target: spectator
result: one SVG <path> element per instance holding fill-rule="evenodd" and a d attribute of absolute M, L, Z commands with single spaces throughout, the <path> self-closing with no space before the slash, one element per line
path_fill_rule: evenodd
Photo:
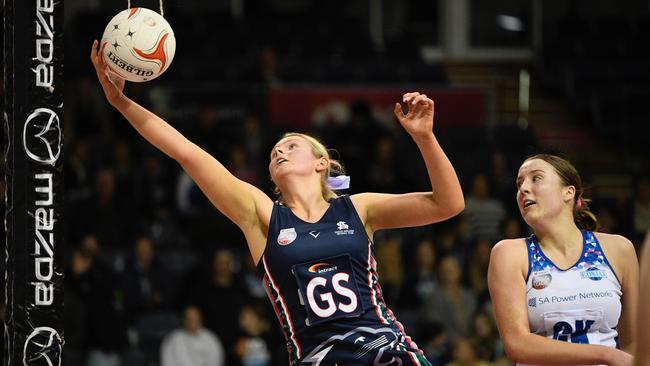
<path fill-rule="evenodd" d="M 83 298 L 85 289 L 80 288 L 81 281 L 80 280 L 88 271 L 92 267 L 93 257 L 82 248 L 78 248 L 73 250 L 65 276 L 65 341 L 65 351 L 63 355 L 64 364 L 71 366 L 82 366 L 86 364 L 87 342 L 87 311 L 85 302 Z"/>
<path fill-rule="evenodd" d="M 468 276 L 468 283 L 470 287 L 477 296 L 480 304 L 485 301 L 489 301 L 489 294 L 487 288 L 487 272 L 489 264 L 490 254 L 492 246 L 490 242 L 484 239 L 477 240 L 465 271 Z"/>
<path fill-rule="evenodd" d="M 220 366 L 225 365 L 223 346 L 217 336 L 209 330 L 203 327 L 201 311 L 196 306 L 188 306 L 183 310 L 182 328 L 175 330 L 164 338 L 161 348 L 161 366 Z"/>
<path fill-rule="evenodd" d="M 426 299 L 435 295 L 435 291 L 437 290 L 435 270 L 436 252 L 433 242 L 425 239 L 420 241 L 416 246 L 412 260 L 415 265 L 411 268 L 407 277 L 403 282 L 398 302 L 400 309 L 409 308 L 417 308 L 421 307 Z"/>
<path fill-rule="evenodd" d="M 464 245 L 465 240 L 456 233 L 460 231 L 464 225 L 463 220 L 459 220 L 459 225 L 455 228 L 449 228 L 444 230 L 437 236 L 436 245 L 436 251 L 439 258 L 449 256 L 453 256 L 464 262 L 466 255 L 465 250 L 470 245 Z"/>
<path fill-rule="evenodd" d="M 468 334 L 471 323 L 471 319 L 476 309 L 476 296 L 468 289 L 461 285 L 461 278 L 462 274 L 460 265 L 457 259 L 451 256 L 447 256 L 442 259 L 438 267 L 439 290 L 429 296 L 425 304 L 421 310 L 426 320 L 433 322 L 439 322 L 445 325 L 447 331 L 452 339 Z"/>
<path fill-rule="evenodd" d="M 250 165 L 248 160 L 248 156 L 245 149 L 240 145 L 236 145 L 231 148 L 230 153 L 230 159 L 229 170 L 238 178 L 251 184 L 256 185 L 259 183 L 257 174 L 254 168 Z"/>
<path fill-rule="evenodd" d="M 266 126 L 262 126 L 260 119 L 257 115 L 249 114 L 244 118 L 239 139 L 243 144 L 246 153 L 249 158 L 249 163 L 258 175 L 259 177 L 262 173 L 266 174 L 267 168 L 265 162 L 266 162 L 267 144 L 269 144 L 267 137 L 268 132 Z"/>
<path fill-rule="evenodd" d="M 514 179 L 512 174 L 512 170 L 509 165 L 505 154 L 501 151 L 495 151 L 492 155 L 492 159 L 490 169 L 490 186 L 493 187 L 494 197 L 504 204 L 510 214 L 516 214 L 518 211 L 515 200 L 512 199 L 515 193 L 516 189 L 512 183 Z"/>
<path fill-rule="evenodd" d="M 499 337 L 493 318 L 485 312 L 478 312 L 473 319 L 473 329 L 472 333 L 475 338 L 475 347 L 478 357 L 482 360 L 493 362 L 504 357 L 504 349 Z"/>
<path fill-rule="evenodd" d="M 458 338 L 456 341 L 453 353 L 454 356 L 451 362 L 446 365 L 449 366 L 490 366 L 490 363 L 483 360 L 479 359 L 476 353 L 474 342 L 469 339 L 465 338 Z"/>
<path fill-rule="evenodd" d="M 66 188 L 66 199 L 70 204 L 75 205 L 89 198 L 92 192 L 91 174 L 89 171 L 91 162 L 90 142 L 88 138 L 79 138 L 73 143 L 66 160 L 66 168 L 64 171 L 64 176 Z"/>
<path fill-rule="evenodd" d="M 197 305 L 204 315 L 205 326 L 219 336 L 225 348 L 226 358 L 228 365 L 236 363 L 236 358 L 233 352 L 236 334 L 234 330 L 238 329 L 239 322 L 236 315 L 241 306 L 249 300 L 246 286 L 244 282 L 236 272 L 236 264 L 233 252 L 229 249 L 222 248 L 215 251 L 208 273 L 197 279 L 192 279 L 189 290 L 188 303 Z"/>
<path fill-rule="evenodd" d="M 486 239 L 493 242 L 499 239 L 499 228 L 506 214 L 505 208 L 501 202 L 491 197 L 487 177 L 482 174 L 476 174 L 473 179 L 470 193 L 466 200 L 466 207 L 463 214 L 469 221 L 470 229 L 470 234 L 477 239 Z"/>
<path fill-rule="evenodd" d="M 507 239 L 512 239 L 524 236 L 521 220 L 518 217 L 510 216 L 504 220 L 503 225 L 502 232 L 502 236 Z"/>
<path fill-rule="evenodd" d="M 377 271 L 382 281 L 383 296 L 387 303 L 392 304 L 396 303 L 398 298 L 403 277 L 403 268 L 401 255 L 400 244 L 397 239 L 390 236 L 377 245 L 376 253 L 377 259 Z"/>
<path fill-rule="evenodd" d="M 157 152 L 147 151 L 143 161 L 141 169 L 136 170 L 134 179 L 136 203 L 138 211 L 145 219 L 150 220 L 154 217 L 157 208 L 170 205 L 173 197 L 172 178 L 172 174 L 166 163 L 162 161 L 161 157 Z"/>
<path fill-rule="evenodd" d="M 424 341 L 422 348 L 427 359 L 431 361 L 433 365 L 443 365 L 451 360 L 452 345 L 450 341 L 449 336 L 443 324 L 426 322 L 421 326 L 419 338 Z"/>
<path fill-rule="evenodd" d="M 365 164 L 370 164 L 367 168 L 367 176 L 370 190 L 376 191 L 396 193 L 399 189 L 402 177 L 399 176 L 400 166 L 400 161 L 397 157 L 396 150 L 396 141 L 388 135 L 387 136 L 379 137 L 374 148 L 375 151 L 374 158 Z"/>
<path fill-rule="evenodd" d="M 115 179 L 116 193 L 120 199 L 130 202 L 134 199 L 134 184 L 133 180 L 135 173 L 135 163 L 132 155 L 131 148 L 128 141 L 124 139 L 117 139 L 113 148 L 113 164 Z"/>
<path fill-rule="evenodd" d="M 105 247 L 111 250 L 117 248 L 123 248 L 127 246 L 127 239 L 132 231 L 133 220 L 131 216 L 132 210 L 121 206 L 116 196 L 115 187 L 115 176 L 113 170 L 109 168 L 99 168 L 94 175 L 94 191 L 92 196 L 85 202 L 81 208 L 72 213 L 72 222 L 77 223 L 77 227 L 84 228 L 94 233 L 101 244 Z"/>
<path fill-rule="evenodd" d="M 164 287 L 167 282 L 165 272 L 160 268 L 155 260 L 152 243 L 150 238 L 146 236 L 140 236 L 135 241 L 133 252 L 133 256 L 127 264 L 124 272 L 123 279 L 124 306 L 132 324 L 137 317 L 159 310 L 165 305 L 166 299 Z"/>
<path fill-rule="evenodd" d="M 85 330 L 86 334 L 85 341 L 89 349 L 88 365 L 97 366 L 119 366 L 121 362 L 120 355 L 127 343 L 126 330 L 120 292 L 116 284 L 118 283 L 116 274 L 110 266 L 106 265 L 91 253 L 85 253 L 82 259 L 73 270 L 74 275 L 71 282 L 66 285 L 66 291 L 75 291 L 83 301 L 83 306 L 87 311 Z M 100 243 L 95 242 L 91 234 L 84 242 L 84 248 L 101 247 Z M 96 249 L 97 254 L 101 253 L 101 249 Z"/>
<path fill-rule="evenodd" d="M 239 323 L 241 334 L 236 343 L 235 352 L 239 359 L 242 366 L 268 366 L 272 364 L 270 345 L 270 325 L 265 316 L 262 306 L 258 305 L 245 305 L 241 310 L 239 314 Z"/>

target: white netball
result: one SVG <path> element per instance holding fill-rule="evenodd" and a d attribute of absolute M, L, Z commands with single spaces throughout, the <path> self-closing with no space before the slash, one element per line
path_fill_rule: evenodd
<path fill-rule="evenodd" d="M 127 9 L 114 16 L 108 24 L 104 32 L 101 43 L 103 59 L 110 69 L 125 79 L 134 82 L 144 82 L 154 79 L 162 74 L 170 65 L 174 57 L 176 42 L 172 28 L 166 20 L 158 13 L 152 10 L 140 7 Z"/>

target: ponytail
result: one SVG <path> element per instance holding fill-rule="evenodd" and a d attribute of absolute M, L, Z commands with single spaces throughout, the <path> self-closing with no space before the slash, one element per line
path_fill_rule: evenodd
<path fill-rule="evenodd" d="M 578 228 L 587 230 L 592 231 L 597 231 L 599 227 L 597 218 L 594 213 L 590 211 L 589 204 L 591 201 L 590 199 L 582 198 L 582 195 L 580 194 L 577 199 L 575 205 L 573 214 L 574 220 Z"/>

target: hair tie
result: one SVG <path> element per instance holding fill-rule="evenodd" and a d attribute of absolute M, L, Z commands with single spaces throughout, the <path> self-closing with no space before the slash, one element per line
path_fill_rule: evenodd
<path fill-rule="evenodd" d="M 582 202 L 582 198 L 583 197 L 579 196 L 576 202 L 576 210 L 580 210 L 582 208 L 583 200 Z"/>
<path fill-rule="evenodd" d="M 327 184 L 329 188 L 335 191 L 349 189 L 350 183 L 350 176 L 344 175 L 338 175 L 340 176 L 328 177 L 327 180 Z"/>

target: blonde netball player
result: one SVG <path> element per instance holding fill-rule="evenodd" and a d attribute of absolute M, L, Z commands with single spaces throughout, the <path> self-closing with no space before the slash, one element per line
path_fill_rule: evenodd
<path fill-rule="evenodd" d="M 404 94 L 402 102 L 408 104 L 409 112 L 404 116 L 400 103 L 395 104 L 396 117 L 420 149 L 432 187 L 432 191 L 401 194 L 363 193 L 350 196 L 338 196 L 332 189 L 330 175 L 341 168 L 340 164 L 331 158 L 322 144 L 311 136 L 296 133 L 286 134 L 275 145 L 269 154 L 269 171 L 280 198 L 275 202 L 259 189 L 236 178 L 215 159 L 160 118 L 129 99 L 121 92 L 125 81 L 108 72 L 99 55 L 96 41 L 90 54 L 99 80 L 108 100 L 144 138 L 179 163 L 196 182 L 211 202 L 242 230 L 285 335 L 292 365 L 375 365 L 379 366 L 430 365 L 385 304 L 378 282 L 372 237 L 375 230 L 424 225 L 447 219 L 459 213 L 465 205 L 461 189 L 453 168 L 433 134 L 434 101 L 417 92 Z"/>

